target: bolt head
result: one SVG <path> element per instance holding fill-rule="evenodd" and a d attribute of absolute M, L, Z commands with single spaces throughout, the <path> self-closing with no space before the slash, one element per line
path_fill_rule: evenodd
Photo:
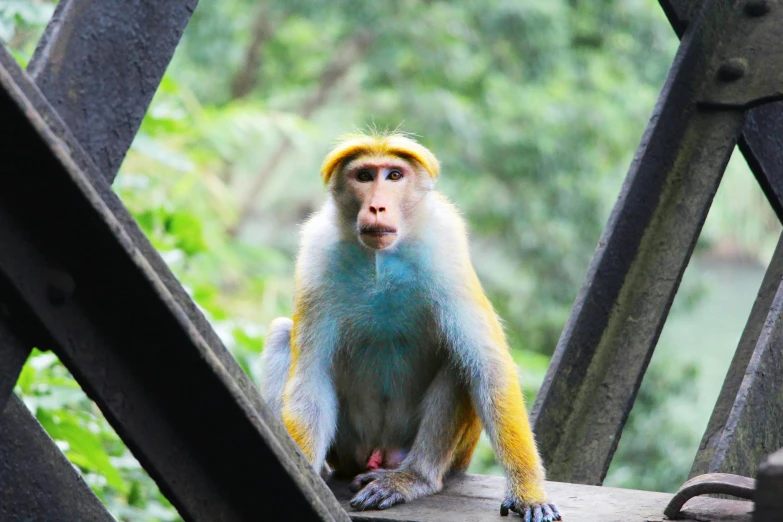
<path fill-rule="evenodd" d="M 744 11 L 746 15 L 753 17 L 758 17 L 763 16 L 770 12 L 771 6 L 769 0 L 749 0 L 744 6 Z"/>
<path fill-rule="evenodd" d="M 51 269 L 47 271 L 46 284 L 46 295 L 50 305 L 58 307 L 64 305 L 73 295 L 75 291 L 75 282 L 72 276 L 66 271 L 58 269 Z"/>
<path fill-rule="evenodd" d="M 746 74 L 748 66 L 747 61 L 742 58 L 731 58 L 722 63 L 718 69 L 717 74 L 718 80 L 725 82 L 732 82 L 741 78 Z"/>

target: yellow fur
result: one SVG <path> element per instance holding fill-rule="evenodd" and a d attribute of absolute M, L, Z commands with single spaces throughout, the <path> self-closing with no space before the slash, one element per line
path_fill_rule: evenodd
<path fill-rule="evenodd" d="M 325 158 L 321 168 L 321 175 L 327 184 L 334 173 L 343 163 L 346 159 L 360 155 L 394 156 L 415 161 L 434 179 L 438 176 L 440 167 L 437 158 L 426 148 L 411 138 L 399 133 L 369 135 L 361 134 L 351 134 L 343 136 L 335 147 Z"/>
<path fill-rule="evenodd" d="M 314 442 L 312 431 L 308 429 L 306 425 L 295 418 L 290 408 L 290 391 L 287 386 L 283 395 L 283 400 L 282 417 L 284 425 L 291 436 L 306 456 L 311 463 L 315 456 Z M 297 328 L 305 311 L 305 306 L 302 299 L 296 299 L 294 304 L 293 323 L 293 328 L 291 334 L 290 346 L 291 352 L 291 360 L 288 379 L 289 383 L 295 372 L 299 354 L 297 343 Z"/>
<path fill-rule="evenodd" d="M 470 269 L 469 279 L 471 291 L 475 300 L 479 305 L 490 328 L 491 346 L 497 350 L 496 356 L 503 360 L 502 366 L 506 372 L 502 377 L 504 386 L 497 391 L 498 395 L 494 402 L 497 407 L 496 416 L 496 429 L 499 435 L 499 459 L 505 464 L 509 474 L 508 478 L 514 494 L 530 503 L 545 503 L 548 497 L 543 489 L 543 470 L 530 426 L 516 371 L 516 366 L 510 354 L 504 331 L 491 303 L 486 296 L 474 271 Z"/>

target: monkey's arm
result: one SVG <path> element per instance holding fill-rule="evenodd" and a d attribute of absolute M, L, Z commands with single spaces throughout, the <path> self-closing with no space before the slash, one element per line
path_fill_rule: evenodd
<path fill-rule="evenodd" d="M 550 503 L 544 490 L 544 469 L 537 450 L 525 407 L 517 375 L 517 368 L 511 356 L 501 324 L 491 304 L 485 295 L 472 267 L 466 266 L 460 283 L 440 306 L 440 321 L 451 356 L 467 381 L 474 406 L 507 476 L 508 488 L 506 499 L 501 506 L 501 514 L 506 515 L 509 509 L 523 515 L 530 511 L 534 520 L 552 521 L 560 519 L 557 509 Z"/>
<path fill-rule="evenodd" d="M 297 443 L 318 472 L 323 468 L 327 451 L 336 430 L 337 400 L 331 373 L 332 359 L 336 347 L 337 337 L 337 329 L 331 320 L 318 311 L 300 302 L 295 306 L 293 331 L 291 337 L 291 364 L 288 382 L 285 387 L 283 397 L 282 418 L 288 432 Z"/>

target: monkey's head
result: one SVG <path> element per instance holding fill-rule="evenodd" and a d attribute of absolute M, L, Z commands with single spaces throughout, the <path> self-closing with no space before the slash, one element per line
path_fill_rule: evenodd
<path fill-rule="evenodd" d="M 369 135 L 357 134 L 344 137 L 326 157 L 321 169 L 321 173 L 332 194 L 344 226 L 354 232 L 360 243 L 371 249 L 380 250 L 391 247 L 414 226 L 417 206 L 431 189 L 439 171 L 439 162 L 428 149 L 407 136 L 397 133 L 381 135 Z"/>

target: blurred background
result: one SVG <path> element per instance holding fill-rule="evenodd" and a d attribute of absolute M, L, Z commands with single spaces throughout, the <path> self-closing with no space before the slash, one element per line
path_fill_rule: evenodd
<path fill-rule="evenodd" d="M 656 0 L 496 0 L 367 2 L 359 0 L 201 0 L 114 186 L 139 223 L 245 369 L 257 381 L 267 325 L 275 316 L 290 315 L 298 224 L 322 203 L 326 194 L 318 175 L 319 162 L 339 134 L 369 127 L 400 129 L 413 133 L 442 160 L 443 172 L 437 187 L 457 203 L 470 223 L 474 264 L 495 306 L 504 319 L 530 406 L 532 402 L 679 43 Z M 739 154 L 734 154 L 604 484 L 662 491 L 675 491 L 685 479 L 781 227 Z M 35 351 L 24 370 L 16 390 L 111 511 L 124 521 L 171 521 L 179 517 L 53 354 Z M 25 66 L 54 8 L 49 0 L 0 0 L 0 38 Z M 476 473 L 502 473 L 484 440 L 470 467 Z"/>

